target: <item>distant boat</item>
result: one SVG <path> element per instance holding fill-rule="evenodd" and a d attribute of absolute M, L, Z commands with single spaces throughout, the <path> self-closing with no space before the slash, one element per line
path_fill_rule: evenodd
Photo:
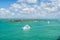
<path fill-rule="evenodd" d="M 30 30 L 31 27 L 28 25 L 26 25 L 21 29 L 26 30 Z"/>
<path fill-rule="evenodd" d="M 48 21 L 48 24 L 50 24 L 50 21 Z"/>

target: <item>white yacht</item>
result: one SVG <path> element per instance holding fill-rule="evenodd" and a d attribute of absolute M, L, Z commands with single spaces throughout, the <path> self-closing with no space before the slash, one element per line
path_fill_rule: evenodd
<path fill-rule="evenodd" d="M 28 25 L 26 25 L 21 29 L 26 30 L 30 30 L 30 26 Z"/>

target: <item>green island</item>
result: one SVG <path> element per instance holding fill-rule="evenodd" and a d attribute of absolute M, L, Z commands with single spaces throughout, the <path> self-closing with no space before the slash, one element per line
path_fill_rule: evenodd
<path fill-rule="evenodd" d="M 31 22 L 36 21 L 34 22 L 39 21 L 56 21 L 56 19 L 50 20 L 52 19 L 14 19 L 16 20 L 12 19 L 6 19 L 5 22 Z"/>
<path fill-rule="evenodd" d="M 5 22 L 32 22 L 37 20 L 26 20 L 28 19 L 24 20 L 26 19 L 20 20 L 22 19 L 11 20 L 12 19 L 8 20 L 5 20 Z"/>

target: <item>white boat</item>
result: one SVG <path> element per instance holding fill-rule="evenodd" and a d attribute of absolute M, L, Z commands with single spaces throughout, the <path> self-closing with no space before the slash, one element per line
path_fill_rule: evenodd
<path fill-rule="evenodd" d="M 30 30 L 30 26 L 28 25 L 26 25 L 21 29 L 26 30 Z"/>
<path fill-rule="evenodd" d="M 50 21 L 48 21 L 48 24 L 50 24 Z"/>

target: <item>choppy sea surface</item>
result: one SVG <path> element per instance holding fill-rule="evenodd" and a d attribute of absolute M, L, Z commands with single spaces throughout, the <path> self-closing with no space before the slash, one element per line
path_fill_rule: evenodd
<path fill-rule="evenodd" d="M 45 21 L 40 21 L 26 22 L 2 22 L 2 20 L 0 20 L 0 40 L 57 40 L 57 39 L 60 35 L 60 21 L 47 21 L 49 20 Z M 22 30 L 22 27 L 26 26 L 24 25 L 28 25 L 32 28 L 31 29 L 26 31 Z"/>

